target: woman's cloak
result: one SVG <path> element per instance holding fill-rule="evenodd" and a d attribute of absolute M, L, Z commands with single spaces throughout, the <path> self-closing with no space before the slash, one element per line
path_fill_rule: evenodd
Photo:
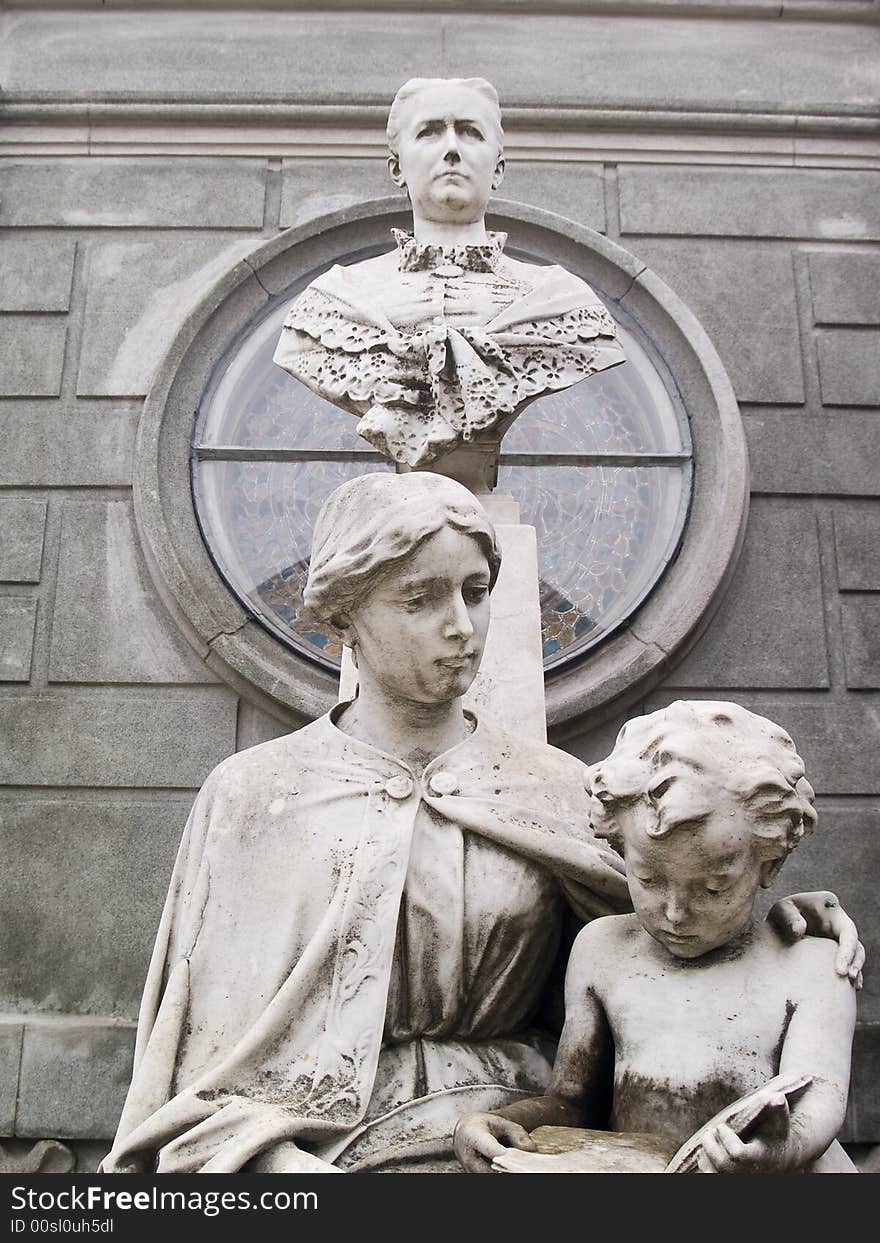
<path fill-rule="evenodd" d="M 583 919 L 630 908 L 621 860 L 590 835 L 581 763 L 561 751 L 504 735 L 480 723 L 466 740 L 432 761 L 419 778 L 406 764 L 342 733 L 334 724 L 335 711 L 297 732 L 232 756 L 214 770 L 197 797 L 183 836 L 156 942 L 139 1017 L 133 1077 L 114 1145 L 103 1171 L 219 1172 L 236 1170 L 282 1141 L 293 1141 L 330 1162 L 383 1110 L 396 1118 L 420 1095 L 431 1104 L 454 1097 L 456 1115 L 540 1091 L 549 1064 L 522 1030 L 549 976 L 561 918 L 563 892 Z M 479 909 L 459 914 L 455 892 L 436 904 L 463 948 L 455 964 L 427 963 L 460 1009 L 413 1034 L 427 1039 L 408 1042 L 388 1027 L 389 989 L 400 1004 L 396 946 L 414 840 L 421 823 L 437 845 L 470 842 L 478 862 L 469 873 Z M 387 1097 L 388 1056 L 402 1067 L 405 1054 L 418 1064 L 418 1075 Z M 519 914 L 514 910 L 520 875 L 538 886 Z M 378 1067 L 389 1104 L 379 1107 Z M 425 1062 L 441 1066 L 432 1079 Z"/>

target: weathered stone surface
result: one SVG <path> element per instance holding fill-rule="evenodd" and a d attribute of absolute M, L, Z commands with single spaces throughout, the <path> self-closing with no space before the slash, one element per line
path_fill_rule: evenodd
<path fill-rule="evenodd" d="M 66 311 L 69 306 L 75 246 L 75 241 L 71 238 L 20 236 L 6 235 L 0 241 L 0 311 Z M 0 223 L 3 218 L 2 201 L 0 201 Z M 4 176 L 4 198 L 6 193 Z"/>
<path fill-rule="evenodd" d="M 153 98 L 313 99 L 339 103 L 352 101 L 351 65 L 357 65 L 357 99 L 389 99 L 404 76 L 471 75 L 478 69 L 496 84 L 505 102 L 622 103 L 635 107 L 673 104 L 740 110 L 822 111 L 870 106 L 876 90 L 872 27 L 846 22 L 691 21 L 681 17 L 510 13 L 506 18 L 483 13 L 217 11 L 208 22 L 200 12 L 127 12 L 105 6 L 93 13 L 18 12 L 10 16 L 2 72 L 7 92 L 93 99 L 108 94 Z"/>
<path fill-rule="evenodd" d="M 590 165 L 566 161 L 514 161 L 507 162 L 504 179 L 498 192 L 500 198 L 525 203 L 554 212 L 601 232 L 606 229 L 603 174 L 601 169 Z"/>
<path fill-rule="evenodd" d="M 0 784 L 171 787 L 197 788 L 212 768 L 235 748 L 235 697 L 225 688 L 204 687 L 181 690 L 159 689 L 144 694 L 103 692 L 24 694 L 11 693 L 5 697 L 0 722 Z"/>
<path fill-rule="evenodd" d="M 49 674 L 51 682 L 212 682 L 217 681 L 176 628 L 153 588 L 138 544 L 131 504 L 126 501 L 109 502 L 68 500 L 63 505 L 58 580 L 53 619 Z"/>
<path fill-rule="evenodd" d="M 125 1097 L 133 1053 L 134 1032 L 132 1026 L 103 1024 L 68 1017 L 52 1021 L 30 1021 L 26 1024 L 22 1052 L 16 1134 L 22 1137 L 41 1137 L 50 1134 L 58 1138 L 110 1138 L 114 1133 Z"/>
<path fill-rule="evenodd" d="M 848 1115 L 841 1136 L 844 1141 L 869 1142 L 876 1143 L 880 1130 L 880 1022 L 858 1024 L 855 1035 Z M 870 1172 L 878 1172 L 876 1162 Z"/>
<path fill-rule="evenodd" d="M 880 406 L 880 331 L 860 329 L 821 329 L 817 334 L 820 386 L 823 403 L 830 405 L 861 405 Z"/>
<path fill-rule="evenodd" d="M 2 412 L 4 450 L 0 457 L 0 484 L 19 486 L 49 486 L 128 485 L 131 481 L 132 454 L 139 412 L 138 408 L 99 407 L 81 400 L 68 406 L 25 402 L 7 403 Z"/>
<path fill-rule="evenodd" d="M 236 751 L 241 751 L 292 732 L 295 726 L 284 723 L 243 699 L 239 703 L 236 736 Z"/>
<path fill-rule="evenodd" d="M 839 587 L 843 590 L 880 590 L 880 558 L 877 553 L 880 546 L 880 507 L 861 505 L 849 509 L 836 511 L 834 515 L 834 525 Z"/>
<path fill-rule="evenodd" d="M 70 1173 L 76 1168 L 76 1156 L 71 1149 L 55 1140 L 41 1140 L 34 1143 L 15 1141 L 0 1144 L 0 1174 L 33 1174 Z"/>
<path fill-rule="evenodd" d="M 735 693 L 735 701 L 779 724 L 791 734 L 806 765 L 807 774 L 815 789 L 822 795 L 875 795 L 877 786 L 877 755 L 880 748 L 880 721 L 874 705 L 860 697 L 852 696 L 841 702 L 819 694 L 806 703 L 782 692 L 752 690 Z M 645 711 L 651 711 L 685 695 L 664 688 L 649 697 L 645 705 Z M 727 698 L 731 696 L 714 694 L 700 697 Z"/>
<path fill-rule="evenodd" d="M 261 228 L 265 189 L 265 161 L 256 159 L 222 159 L 201 157 L 194 159 L 119 158 L 90 156 L 87 160 L 79 158 L 60 158 L 49 161 L 9 162 L 4 169 L 3 195 L 0 204 L 0 225 L 134 227 Z"/>
<path fill-rule="evenodd" d="M 0 316 L 0 396 L 53 396 L 59 393 L 63 363 L 67 317 L 9 314 Z"/>
<path fill-rule="evenodd" d="M 0 1022 L 0 1134 L 5 1136 L 13 1134 L 15 1117 L 21 1049 L 23 1037 L 23 1027 L 16 1022 Z"/>
<path fill-rule="evenodd" d="M 817 252 L 809 255 L 809 270 L 815 323 L 823 324 L 880 324 L 880 300 L 876 294 L 880 285 L 880 255 L 875 253 Z"/>
<path fill-rule="evenodd" d="M 219 233 L 208 236 L 176 236 L 138 241 L 109 241 L 96 244 L 89 254 L 85 324 L 80 360 L 77 391 L 80 395 L 139 396 L 146 394 L 157 365 L 174 338 L 186 316 L 207 290 L 256 244 Z"/>
<path fill-rule="evenodd" d="M 722 110 L 821 109 L 823 102 L 858 98 L 864 107 L 876 90 L 875 70 L 864 28 L 794 23 L 700 21 L 640 15 L 635 21 L 609 15 L 581 17 L 511 15 L 505 22 L 483 14 L 455 14 L 445 29 L 445 73 L 473 74 L 475 48 L 481 49 L 480 71 L 491 79 L 507 106 L 520 101 L 577 105 L 588 99 L 592 105 L 619 104 L 630 106 L 683 105 Z M 848 58 L 845 69 L 836 63 L 835 52 Z"/>
<path fill-rule="evenodd" d="M 844 598 L 841 602 L 841 614 L 847 685 L 850 689 L 880 689 L 880 595 L 874 596 Z"/>
<path fill-rule="evenodd" d="M 10 1012 L 61 1012 L 135 1019 L 174 858 L 192 800 L 186 795 L 169 797 L 20 797 L 0 800 L 0 823 L 4 864 L 2 915 L 4 951 L 0 965 L 0 1010 Z M 47 919 L 45 901 L 35 901 L 35 892 L 51 896 L 52 919 Z"/>
<path fill-rule="evenodd" d="M 282 193 L 280 222 L 283 227 L 298 225 L 363 201 L 395 196 L 400 193 L 389 176 L 386 159 L 382 157 L 318 159 L 307 158 L 284 161 L 282 167 Z M 400 195 L 402 206 L 406 197 Z M 389 247 L 393 244 L 389 232 Z"/>
<path fill-rule="evenodd" d="M 688 656 L 665 680 L 665 687 L 735 688 L 740 687 L 827 687 L 829 683 L 823 616 L 818 537 L 815 515 L 810 508 L 756 498 L 750 510 L 745 546 L 727 594 L 708 629 Z"/>
<path fill-rule="evenodd" d="M 0 682 L 27 682 L 30 677 L 37 599 L 32 597 L 1 596 L 0 601 Z"/>
<path fill-rule="evenodd" d="M 819 493 L 859 496 L 880 495 L 880 440 L 877 435 L 877 416 L 874 412 L 841 411 L 830 418 L 826 415 L 814 416 L 791 410 L 755 409 L 742 412 L 749 451 L 752 490 L 760 493 L 801 494 Z"/>
<path fill-rule="evenodd" d="M 728 371 L 738 398 L 743 401 L 793 403 L 802 401 L 804 394 L 791 257 L 781 249 L 768 244 L 743 242 L 677 241 L 651 238 L 632 244 L 633 252 L 670 285 L 702 322 Z M 779 331 L 780 323 L 791 326 L 784 332 Z"/>
<path fill-rule="evenodd" d="M 2 535 L 0 542 L 0 582 L 38 582 L 40 577 L 47 504 L 45 500 L 20 497 L 0 498 L 0 531 Z M 4 418 L 4 443 L 7 439 L 8 433 Z"/>
<path fill-rule="evenodd" d="M 640 715 L 643 709 L 642 705 L 635 704 L 625 712 L 614 717 L 602 725 L 586 733 L 578 735 L 570 735 L 558 730 L 551 730 L 549 734 L 550 743 L 575 755 L 586 764 L 595 763 L 609 755 L 612 750 L 619 731 L 628 720 L 635 716 Z"/>
<path fill-rule="evenodd" d="M 818 703 L 809 706 L 780 701 L 774 716 L 796 739 L 816 789 L 827 794 L 855 794 L 875 791 L 877 784 L 876 758 L 880 744 L 880 726 L 876 711 L 870 703 L 857 702 L 851 698 L 843 703 Z"/>
<path fill-rule="evenodd" d="M 404 76 L 433 76 L 443 64 L 442 18 L 429 14 L 396 13 L 379 17 L 370 13 L 217 12 L 208 22 L 200 12 L 124 13 L 104 11 L 84 21 L 81 15 L 52 13 L 48 25 L 36 14 L 17 14 L 7 34 L 7 56 L 0 63 L 6 90 L 92 99 L 108 93 L 159 99 L 194 98 L 306 100 L 342 102 L 360 98 L 389 100 Z M 352 66 L 357 65 L 357 89 L 352 87 Z"/>
<path fill-rule="evenodd" d="M 750 237 L 873 240 L 880 237 L 880 175 L 870 171 L 804 169 L 795 170 L 636 165 L 619 168 L 621 233 Z"/>

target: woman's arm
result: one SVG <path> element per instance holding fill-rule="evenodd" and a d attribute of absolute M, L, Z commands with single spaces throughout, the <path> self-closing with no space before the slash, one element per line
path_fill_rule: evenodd
<path fill-rule="evenodd" d="M 834 966 L 838 975 L 849 978 L 858 990 L 862 987 L 862 970 L 865 960 L 865 950 L 859 939 L 856 925 L 843 909 L 836 895 L 828 891 L 795 894 L 777 901 L 769 911 L 767 918 L 788 940 L 799 939 L 806 935 L 828 938 L 839 942 Z"/>

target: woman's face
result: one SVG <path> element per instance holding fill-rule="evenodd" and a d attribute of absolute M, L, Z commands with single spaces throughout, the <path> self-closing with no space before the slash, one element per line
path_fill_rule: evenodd
<path fill-rule="evenodd" d="M 370 679 L 395 698 L 422 704 L 443 703 L 465 694 L 479 669 L 490 616 L 489 594 L 490 572 L 486 557 L 477 539 L 445 526 L 384 578 L 353 608 L 345 638 L 354 642 L 362 684 Z"/>

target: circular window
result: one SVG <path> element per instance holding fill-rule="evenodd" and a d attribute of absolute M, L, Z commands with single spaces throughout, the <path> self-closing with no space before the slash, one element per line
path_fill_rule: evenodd
<path fill-rule="evenodd" d="M 631 326 L 618 325 L 627 363 L 531 404 L 504 438 L 497 489 L 518 501 L 522 520 L 537 528 L 544 664 L 548 672 L 578 658 L 623 624 L 647 595 L 676 551 L 690 501 L 691 443 L 686 415 Z M 363 471 L 394 468 L 357 436 L 354 420 L 289 376 L 272 361 L 289 302 L 316 274 L 310 273 L 270 302 L 233 344 L 212 377 L 201 400 L 193 444 L 193 491 L 201 529 L 216 565 L 239 599 L 278 639 L 328 668 L 339 669 L 342 653 L 338 636 L 300 621 L 314 523 L 323 500 L 339 484 Z M 362 251 L 339 259 L 345 265 L 367 257 Z M 515 258 L 538 263 L 538 257 L 507 249 Z"/>
<path fill-rule="evenodd" d="M 557 263 L 590 283 L 619 325 L 628 362 L 527 407 L 503 440 L 497 488 L 518 500 L 522 520 L 537 527 L 548 724 L 579 729 L 620 711 L 656 682 L 699 634 L 722 597 L 740 549 L 747 510 L 747 459 L 738 408 L 723 367 L 700 325 L 670 289 L 632 255 L 594 232 L 538 209 L 498 202 L 488 224 L 510 235 L 509 253 L 536 263 Z M 139 428 L 134 473 L 135 514 L 147 564 L 168 607 L 209 667 L 249 698 L 294 724 L 328 709 L 336 696 L 340 652 L 336 636 L 307 628 L 299 618 L 313 525 L 324 497 L 343 480 L 363 471 L 392 469 L 355 434 L 355 420 L 314 395 L 271 361 L 288 303 L 320 271 L 391 249 L 390 228 L 408 225 L 399 198 L 361 205 L 262 243 L 209 290 L 184 322 L 150 389 Z"/>

